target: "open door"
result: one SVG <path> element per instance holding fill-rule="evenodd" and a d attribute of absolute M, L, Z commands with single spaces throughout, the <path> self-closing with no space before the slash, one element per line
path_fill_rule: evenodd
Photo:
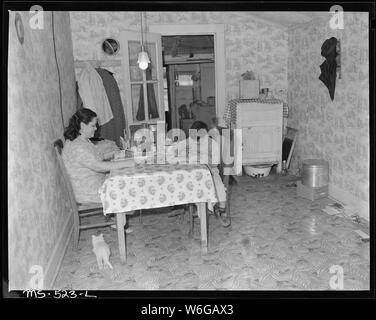
<path fill-rule="evenodd" d="M 124 74 L 126 99 L 126 112 L 128 128 L 127 129 L 128 135 L 130 135 L 130 127 L 138 126 L 142 125 L 147 126 L 151 124 L 155 124 L 159 121 L 165 121 L 165 111 L 163 91 L 163 74 L 162 51 L 161 35 L 154 33 L 147 33 L 144 42 L 144 46 L 149 56 L 151 62 L 146 70 L 141 70 L 137 65 L 138 55 L 141 50 L 141 33 L 132 31 L 121 31 L 122 58 Z"/>

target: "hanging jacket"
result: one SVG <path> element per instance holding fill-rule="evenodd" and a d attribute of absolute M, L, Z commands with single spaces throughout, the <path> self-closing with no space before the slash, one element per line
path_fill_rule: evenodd
<path fill-rule="evenodd" d="M 92 67 L 90 63 L 85 62 L 84 68 L 78 78 L 79 93 L 81 98 L 83 102 L 83 106 L 97 113 L 99 124 L 102 125 L 110 121 L 113 117 L 113 115 L 109 101 L 104 87 L 102 79 L 96 70 Z"/>
<path fill-rule="evenodd" d="M 320 65 L 321 73 L 319 78 L 325 85 L 328 88 L 331 100 L 335 99 L 334 98 L 336 79 L 336 73 L 337 67 L 336 58 L 337 54 L 336 50 L 337 40 L 335 37 L 331 37 L 331 38 L 326 40 L 323 44 L 321 50 L 321 54 L 326 60 Z"/>

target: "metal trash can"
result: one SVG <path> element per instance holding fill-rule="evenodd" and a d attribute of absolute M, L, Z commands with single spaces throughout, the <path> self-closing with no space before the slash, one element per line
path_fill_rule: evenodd
<path fill-rule="evenodd" d="M 303 165 L 302 176 L 302 184 L 308 187 L 313 188 L 318 188 L 323 187 L 328 185 L 329 177 L 329 166 L 328 162 L 322 159 L 309 159 L 301 161 Z"/>

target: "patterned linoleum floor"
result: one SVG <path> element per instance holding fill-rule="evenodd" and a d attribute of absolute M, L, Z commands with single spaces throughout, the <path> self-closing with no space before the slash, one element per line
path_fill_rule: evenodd
<path fill-rule="evenodd" d="M 366 222 L 357 223 L 347 218 L 331 216 L 319 209 L 332 202 L 328 198 L 312 202 L 296 196 L 296 185 L 293 177 L 279 177 L 272 174 L 268 177 L 258 179 L 242 176 L 238 184 L 232 186 L 231 197 L 232 229 L 224 229 L 212 214 L 208 216 L 209 230 L 209 249 L 207 255 L 201 255 L 200 246 L 200 229 L 198 217 L 195 221 L 194 237 L 188 237 L 189 226 L 187 217 L 182 221 L 180 215 L 171 216 L 171 211 L 161 210 L 154 213 L 144 213 L 141 225 L 138 216 L 131 216 L 129 222 L 134 231 L 127 235 L 128 260 L 126 265 L 120 264 L 116 231 L 107 228 L 82 231 L 78 252 L 74 252 L 70 244 L 63 260 L 61 269 L 55 282 L 54 289 L 97 290 L 307 290 L 330 290 L 331 266 L 336 265 L 344 268 L 344 290 L 369 290 L 369 242 L 365 242 L 353 231 L 359 229 L 369 234 Z M 102 233 L 112 252 L 110 259 L 114 267 L 113 270 L 99 270 L 92 250 L 91 235 Z"/>

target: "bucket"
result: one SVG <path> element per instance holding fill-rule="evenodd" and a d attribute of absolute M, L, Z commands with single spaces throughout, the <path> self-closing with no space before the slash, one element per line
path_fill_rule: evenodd
<path fill-rule="evenodd" d="M 271 170 L 272 165 L 266 164 L 264 165 L 245 165 L 244 168 L 245 173 L 250 176 L 255 177 L 264 177 L 268 176 Z"/>
<path fill-rule="evenodd" d="M 302 184 L 308 187 L 315 188 L 323 187 L 328 185 L 329 175 L 329 167 L 328 162 L 322 159 L 310 159 L 302 161 L 303 166 L 302 175 Z"/>

